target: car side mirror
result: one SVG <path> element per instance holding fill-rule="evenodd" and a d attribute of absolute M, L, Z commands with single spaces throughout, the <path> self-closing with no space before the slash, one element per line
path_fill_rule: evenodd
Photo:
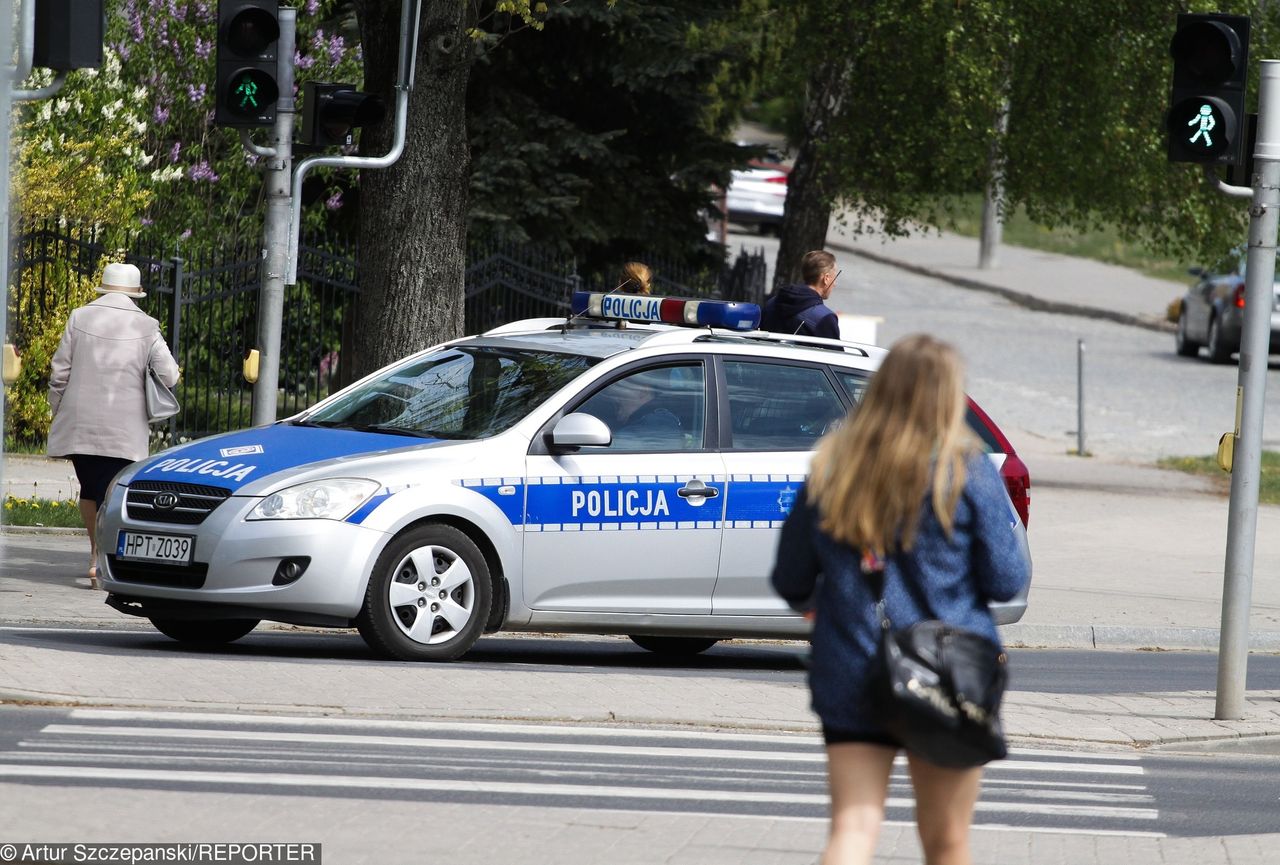
<path fill-rule="evenodd" d="M 1197 266 L 1188 268 L 1188 272 L 1192 277 L 1203 278 L 1207 273 L 1205 269 Z"/>
<path fill-rule="evenodd" d="M 551 432 L 551 445 L 557 449 L 574 449 L 585 446 L 606 447 L 612 442 L 612 434 L 610 428 L 603 421 L 591 414 L 576 412 L 562 417 L 555 425 Z"/>

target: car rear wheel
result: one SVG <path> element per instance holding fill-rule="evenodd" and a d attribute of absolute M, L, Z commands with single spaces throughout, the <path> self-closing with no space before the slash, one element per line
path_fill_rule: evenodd
<path fill-rule="evenodd" d="M 247 619 L 225 619 L 217 620 L 185 619 L 171 619 L 156 617 L 148 617 L 156 629 L 166 636 L 181 643 L 210 646 L 221 645 L 233 642 L 248 634 L 259 624 L 259 620 Z"/>
<path fill-rule="evenodd" d="M 1224 345 L 1219 320 L 1216 316 L 1211 321 L 1208 336 L 1207 351 L 1209 362 L 1216 364 L 1223 364 L 1230 361 L 1232 352 L 1229 346 Z"/>
<path fill-rule="evenodd" d="M 630 635 L 629 638 L 640 647 L 656 654 L 672 657 L 696 655 L 709 649 L 720 641 L 716 638 L 692 637 L 675 637 L 640 635 Z"/>
<path fill-rule="evenodd" d="M 374 567 L 356 623 L 361 635 L 372 650 L 383 656 L 408 661 L 443 661 L 456 659 L 469 650 L 481 634 L 488 616 L 493 592 L 489 567 L 479 547 L 463 532 L 445 524 L 426 524 L 400 534 L 383 552 Z"/>
<path fill-rule="evenodd" d="M 1191 340 L 1187 334 L 1187 326 L 1185 305 L 1178 318 L 1175 340 L 1176 353 L 1180 356 L 1189 357 L 1196 357 L 1201 347 L 1200 343 Z"/>

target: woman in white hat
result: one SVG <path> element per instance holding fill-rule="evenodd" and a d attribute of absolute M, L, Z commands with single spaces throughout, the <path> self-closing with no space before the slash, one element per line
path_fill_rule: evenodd
<path fill-rule="evenodd" d="M 71 459 L 81 486 L 79 508 L 90 539 L 91 559 L 88 574 L 91 588 L 98 588 L 97 573 L 98 550 L 95 532 L 96 517 L 112 478 L 127 465 L 148 455 L 149 428 L 143 380 L 150 365 L 166 385 L 173 387 L 179 379 L 179 368 L 161 335 L 158 321 L 144 313 L 132 300 L 144 297 L 139 269 L 133 264 L 111 263 L 104 270 L 97 300 L 72 311 L 53 359 L 48 399 L 53 415 L 48 442 L 48 455 Z"/>

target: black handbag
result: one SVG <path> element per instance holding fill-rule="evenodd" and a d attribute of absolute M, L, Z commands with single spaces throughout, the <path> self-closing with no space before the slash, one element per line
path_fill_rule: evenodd
<path fill-rule="evenodd" d="M 876 690 L 877 713 L 882 726 L 909 751 L 936 765 L 949 768 L 971 768 L 1008 756 L 999 712 L 1007 681 L 1007 657 L 996 643 L 979 634 L 932 619 L 895 631 L 885 609 L 883 564 L 873 556 L 863 556 L 863 573 L 876 582 L 876 614 L 881 626 L 881 658 Z M 936 616 L 920 589 L 907 580 L 907 589 L 930 616 Z"/>

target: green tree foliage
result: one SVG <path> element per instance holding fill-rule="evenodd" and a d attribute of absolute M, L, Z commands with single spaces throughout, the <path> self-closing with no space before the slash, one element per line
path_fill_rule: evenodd
<path fill-rule="evenodd" d="M 917 0 L 906 6 L 894 0 L 808 0 L 776 4 L 779 15 L 792 22 L 793 50 L 776 50 L 763 94 L 791 93 L 799 103 L 784 115 L 812 116 L 820 70 L 838 70 L 838 100 L 827 108 L 822 125 L 801 127 L 796 143 L 802 159 L 815 160 L 819 181 L 803 192 L 817 202 L 845 208 L 857 228 L 902 233 L 921 226 L 944 227 L 958 196 L 983 191 L 995 166 L 1004 165 L 1005 208 L 1020 206 L 1045 225 L 1086 229 L 1109 223 L 1129 240 L 1145 242 L 1162 253 L 1213 259 L 1243 238 L 1248 217 L 1240 203 L 1207 190 L 1197 167 L 1166 162 L 1163 120 L 1172 75 L 1168 47 L 1179 11 L 1218 11 L 1251 14 L 1254 26 L 1250 56 L 1254 81 L 1258 58 L 1277 56 L 1280 43 L 1280 9 L 1268 3 L 1190 3 L 1162 0 Z M 1005 98 L 1009 106 L 1007 135 L 995 136 L 995 119 Z"/>
<path fill-rule="evenodd" d="M 542 33 L 516 33 L 483 55 L 472 71 L 467 107 L 472 156 L 470 223 L 473 239 L 530 240 L 578 254 L 589 268 L 643 254 L 686 260 L 707 256 L 705 217 L 714 201 L 713 186 L 727 182 L 728 169 L 742 154 L 727 138 L 759 47 L 742 17 L 759 13 L 759 3 L 713 0 L 694 4 L 628 0 L 614 5 L 600 0 L 577 0 L 548 12 Z"/>

